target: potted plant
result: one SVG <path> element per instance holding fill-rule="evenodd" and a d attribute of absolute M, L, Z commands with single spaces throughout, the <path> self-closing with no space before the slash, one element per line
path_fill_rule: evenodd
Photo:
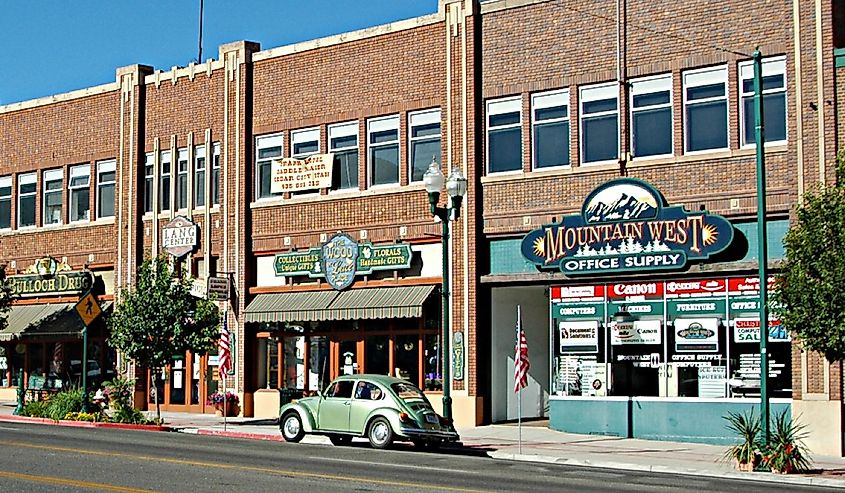
<path fill-rule="evenodd" d="M 760 463 L 761 457 L 760 451 L 762 448 L 759 435 L 761 430 L 760 418 L 756 416 L 753 408 L 743 413 L 729 412 L 728 415 L 723 417 L 727 422 L 727 428 L 735 433 L 739 439 L 739 443 L 733 445 L 725 452 L 724 457 L 729 460 L 732 460 L 738 470 L 742 471 L 751 472 Z"/>
<path fill-rule="evenodd" d="M 811 467 L 802 439 L 808 434 L 804 431 L 804 425 L 787 418 L 785 409 L 782 413 L 775 413 L 772 430 L 762 458 L 763 464 L 773 472 L 784 474 L 806 471 Z"/>
<path fill-rule="evenodd" d="M 238 395 L 230 391 L 226 391 L 225 394 L 218 391 L 209 395 L 206 404 L 213 405 L 217 413 L 222 416 L 225 412 L 225 416 L 233 416 L 239 413 L 238 403 L 239 405 L 239 399 Z"/>
<path fill-rule="evenodd" d="M 132 402 L 134 379 L 129 379 L 120 377 L 116 377 L 111 380 L 104 382 L 104 394 L 109 404 L 113 410 L 119 410 L 125 408 L 129 408 L 133 407 Z"/>

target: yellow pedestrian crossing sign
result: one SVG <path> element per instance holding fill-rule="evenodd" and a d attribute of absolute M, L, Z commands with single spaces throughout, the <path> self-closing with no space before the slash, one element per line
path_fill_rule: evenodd
<path fill-rule="evenodd" d="M 76 305 L 76 309 L 85 326 L 90 326 L 91 324 L 102 312 L 101 308 L 93 294 L 89 291 Z"/>

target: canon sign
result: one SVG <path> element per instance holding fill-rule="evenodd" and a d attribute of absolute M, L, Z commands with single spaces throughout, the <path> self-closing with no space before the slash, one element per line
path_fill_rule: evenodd
<path fill-rule="evenodd" d="M 618 284 L 613 286 L 614 294 L 618 296 L 630 296 L 656 294 L 658 292 L 656 283 L 648 283 L 646 284 Z"/>

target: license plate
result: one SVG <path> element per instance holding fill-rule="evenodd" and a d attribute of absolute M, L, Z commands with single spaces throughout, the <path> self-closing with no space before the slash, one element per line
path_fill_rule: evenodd
<path fill-rule="evenodd" d="M 434 424 L 437 424 L 439 421 L 436 415 L 425 415 L 425 418 L 426 422 Z"/>

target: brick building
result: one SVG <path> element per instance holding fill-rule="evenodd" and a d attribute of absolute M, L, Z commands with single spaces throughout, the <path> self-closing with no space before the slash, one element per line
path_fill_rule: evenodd
<path fill-rule="evenodd" d="M 439 407 L 442 379 L 440 227 L 429 213 L 422 176 L 434 156 L 446 173 L 457 166 L 470 183 L 460 216 L 452 223 L 449 314 L 452 321 L 451 385 L 456 421 L 464 425 L 515 419 L 517 412 L 513 386 L 513 336 L 519 304 L 533 362 L 521 415 L 548 418 L 560 430 L 720 441 L 722 413 L 754 403 L 753 312 L 757 266 L 755 157 L 751 93 L 751 52 L 758 46 L 764 57 L 769 265 L 776 270 L 792 205 L 816 182 L 832 179 L 831 165 L 841 144 L 843 41 L 843 2 L 742 2 L 631 5 L 624 1 L 442 0 L 436 14 L 269 50 L 247 41 L 220 46 L 218 59 L 165 71 L 138 65 L 118 69 L 115 83 L 0 107 L 0 256 L 22 286 L 39 285 L 18 300 L 0 337 L 7 366 L 0 395 L 13 396 L 15 369 L 50 380 L 50 361 L 81 362 L 78 328 L 54 329 L 79 295 L 72 287 L 62 291 L 42 280 L 78 272 L 97 283 L 105 303 L 131 282 L 142 258 L 167 246 L 161 229 L 179 215 L 198 225 L 197 245 L 183 261 L 188 272 L 200 279 L 223 275 L 233 281 L 230 302 L 222 304 L 235 342 L 234 382 L 246 415 L 271 416 L 278 410 L 279 389 L 312 392 L 342 372 L 397 373 L 419 384 Z M 716 254 L 674 268 L 580 272 L 538 267 L 522 243 L 535 231 L 579 215 L 589 198 L 617 183 L 620 177 L 658 212 L 723 216 L 735 241 Z M 797 350 L 784 335 L 771 341 L 775 406 L 810 418 L 814 451 L 842 453 L 842 439 L 820 430 L 842 429 L 841 365 Z M 138 402 L 147 403 L 153 384 L 163 390 L 165 409 L 205 412 L 204 396 L 219 385 L 215 355 L 177 355 L 162 376 L 138 370 Z M 279 190 L 272 179 L 281 159 L 317 160 L 330 153 L 331 182 Z M 348 285 L 339 286 L 325 245 L 346 247 L 356 264 Z M 106 345 L 102 326 L 94 335 L 96 368 L 128 368 Z M 624 341 L 613 314 L 628 311 L 638 337 Z M 675 418 L 688 412 L 714 417 L 697 425 Z M 371 255 L 390 257 L 386 264 L 358 261 Z"/>

